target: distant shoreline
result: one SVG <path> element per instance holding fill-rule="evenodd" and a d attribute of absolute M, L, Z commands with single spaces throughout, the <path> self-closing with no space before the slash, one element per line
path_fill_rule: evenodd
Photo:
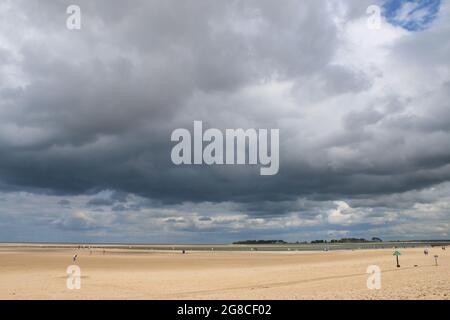
<path fill-rule="evenodd" d="M 410 248 L 432 246 L 450 246 L 450 240 L 416 240 L 414 241 L 395 241 L 373 242 L 349 243 L 294 243 L 272 244 L 136 244 L 114 243 L 55 243 L 9 242 L 0 242 L 0 248 L 10 248 L 19 247 L 23 248 L 60 249 L 89 249 L 93 250 L 98 249 L 141 250 L 160 251 L 184 250 L 191 251 L 284 251 L 319 251 L 375 249 L 400 248 Z"/>
<path fill-rule="evenodd" d="M 257 245 L 259 244 L 243 243 L 173 243 L 150 243 L 116 242 L 65 242 L 61 242 L 49 241 L 51 242 L 39 241 L 36 242 L 32 241 L 0 241 L 0 245 L 17 244 L 22 245 L 41 245 L 91 245 L 119 245 L 144 246 L 142 245 L 155 246 L 227 246 L 250 245 Z M 450 244 L 450 239 L 439 239 L 435 240 L 388 240 L 379 242 L 375 241 L 357 242 L 327 242 L 321 243 L 299 242 L 290 242 L 271 244 L 261 244 L 264 245 L 277 245 L 284 246 L 288 245 L 292 246 L 297 245 L 324 245 L 347 244 L 376 244 L 399 243 L 446 243 Z"/>

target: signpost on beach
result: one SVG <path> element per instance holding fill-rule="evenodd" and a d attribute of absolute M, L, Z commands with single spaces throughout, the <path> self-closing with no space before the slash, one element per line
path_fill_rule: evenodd
<path fill-rule="evenodd" d="M 435 261 L 435 266 L 438 266 L 438 255 L 434 255 Z"/>
<path fill-rule="evenodd" d="M 395 256 L 396 256 L 397 267 L 399 268 L 400 267 L 399 262 L 399 255 L 400 255 L 402 254 L 398 251 L 396 251 L 392 254 Z"/>

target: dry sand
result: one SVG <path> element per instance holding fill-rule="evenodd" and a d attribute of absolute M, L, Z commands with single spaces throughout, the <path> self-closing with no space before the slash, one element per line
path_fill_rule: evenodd
<path fill-rule="evenodd" d="M 0 299 L 450 299 L 450 249 L 430 248 L 430 256 L 424 257 L 422 248 L 401 249 L 400 268 L 396 268 L 392 249 L 350 250 L 319 252 L 284 251 L 280 252 L 190 251 L 183 255 L 180 251 L 164 251 L 134 250 L 107 248 L 104 255 L 102 249 L 93 249 L 91 255 L 89 249 L 27 247 L 0 245 Z M 78 254 L 78 264 L 81 269 L 81 289 L 68 290 L 66 284 L 66 268 L 71 265 L 73 254 Z M 382 269 L 381 290 L 368 290 L 366 283 L 368 276 L 365 271 L 369 265 L 377 265 Z M 439 254 L 439 266 L 434 265 L 434 254 Z"/>

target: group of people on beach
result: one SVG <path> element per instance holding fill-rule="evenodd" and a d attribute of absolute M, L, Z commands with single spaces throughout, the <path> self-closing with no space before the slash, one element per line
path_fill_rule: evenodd
<path fill-rule="evenodd" d="M 428 248 L 425 248 L 424 251 L 424 255 L 427 256 L 428 256 L 429 253 Z M 446 247 L 444 246 L 441 247 L 442 250 L 446 250 Z"/>
<path fill-rule="evenodd" d="M 75 263 L 77 261 L 78 257 L 77 253 L 76 255 L 75 253 L 72 258 L 72 261 Z M 91 249 L 90 250 L 89 254 L 92 255 L 93 252 L 90 246 L 88 247 L 87 248 Z M 106 254 L 106 250 L 104 248 L 102 251 L 103 256 L 104 255 Z M 86 248 L 84 245 L 83 247 L 79 246 L 78 245 L 78 249 L 85 248 Z"/>

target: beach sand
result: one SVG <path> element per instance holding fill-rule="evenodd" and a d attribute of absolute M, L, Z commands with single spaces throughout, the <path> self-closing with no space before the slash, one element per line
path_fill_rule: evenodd
<path fill-rule="evenodd" d="M 443 251 L 439 248 L 431 248 L 429 257 L 423 256 L 423 248 L 399 249 L 401 268 L 396 268 L 392 249 L 349 250 L 305 252 L 299 251 L 268 252 L 254 251 L 241 252 L 231 251 L 189 251 L 184 255 L 178 250 L 157 251 L 107 248 L 104 255 L 102 249 L 88 249 L 27 247 L 0 245 L 0 299 L 450 299 L 450 250 Z M 73 254 L 78 254 L 77 264 L 81 270 L 81 288 L 71 290 L 66 287 L 66 268 L 71 265 Z M 381 269 L 381 290 L 368 290 L 366 269 L 370 265 L 378 265 Z M 435 267 L 434 254 L 439 255 L 439 265 Z"/>

